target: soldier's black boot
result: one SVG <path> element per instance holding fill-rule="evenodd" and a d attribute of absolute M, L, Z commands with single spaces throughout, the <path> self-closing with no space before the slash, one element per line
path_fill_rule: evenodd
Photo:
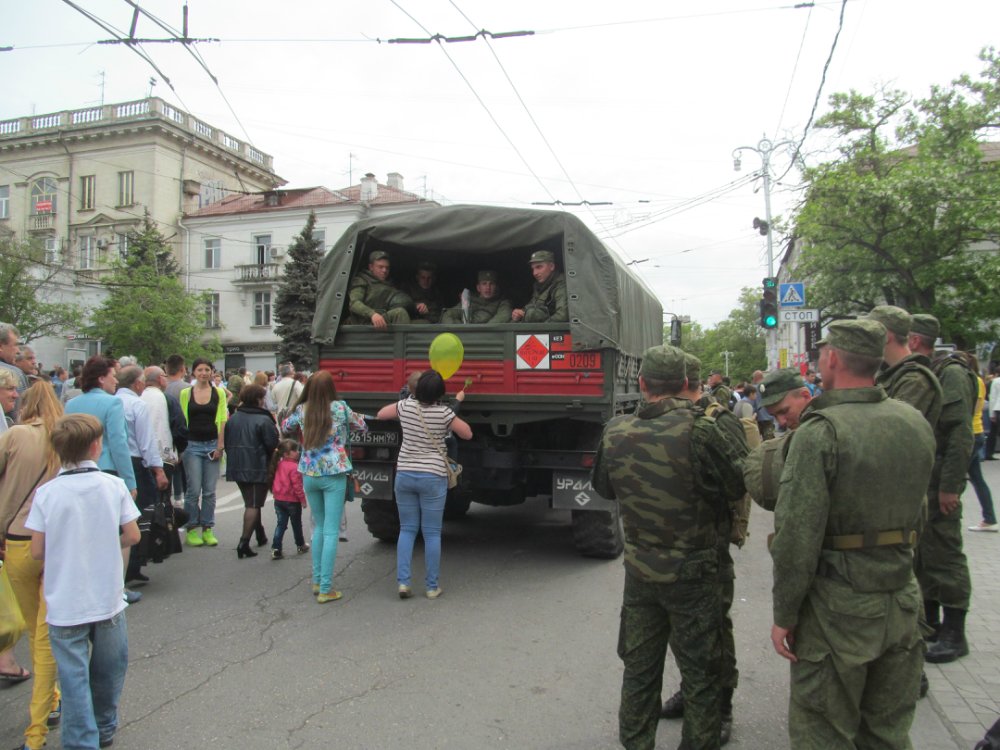
<path fill-rule="evenodd" d="M 731 740 L 733 717 L 733 706 L 732 702 L 734 689 L 728 688 L 722 691 L 720 706 L 721 712 L 720 747 L 725 745 Z"/>
<path fill-rule="evenodd" d="M 933 663 L 949 663 L 969 654 L 969 650 L 964 631 L 966 611 L 949 607 L 944 607 L 944 617 L 937 641 L 929 648 L 925 655 L 925 661 Z"/>
<path fill-rule="evenodd" d="M 924 600 L 925 621 L 920 626 L 927 625 L 925 630 L 922 626 L 923 637 L 925 642 L 932 643 L 936 641 L 941 627 L 940 612 L 940 603 L 935 600 Z"/>
<path fill-rule="evenodd" d="M 680 689 L 664 702 L 661 712 L 661 718 L 672 719 L 683 718 L 684 712 L 684 701 L 682 691 Z"/>

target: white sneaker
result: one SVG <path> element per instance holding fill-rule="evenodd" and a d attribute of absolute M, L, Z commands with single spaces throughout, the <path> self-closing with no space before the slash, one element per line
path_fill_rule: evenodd
<path fill-rule="evenodd" d="M 967 527 L 970 531 L 983 532 L 1000 532 L 1000 526 L 996 523 L 990 524 L 982 521 L 979 525 Z"/>

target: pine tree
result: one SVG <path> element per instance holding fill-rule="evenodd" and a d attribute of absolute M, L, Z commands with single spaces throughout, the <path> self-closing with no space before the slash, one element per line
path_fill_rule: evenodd
<path fill-rule="evenodd" d="M 149 267 L 155 269 L 157 273 L 178 278 L 180 270 L 178 263 L 165 238 L 154 223 L 147 209 L 144 216 L 142 228 L 137 231 L 129 232 L 127 236 L 127 250 L 122 259 L 128 269 L 134 269 L 142 267 Z"/>
<path fill-rule="evenodd" d="M 282 360 L 292 361 L 297 370 L 311 370 L 315 363 L 311 332 L 317 297 L 319 268 L 323 255 L 320 244 L 313 235 L 316 219 L 315 212 L 311 212 L 301 233 L 294 238 L 288 250 L 289 261 L 285 265 L 284 272 L 278 288 L 275 306 L 275 316 L 278 322 L 274 332 L 281 338 L 279 353 Z"/>

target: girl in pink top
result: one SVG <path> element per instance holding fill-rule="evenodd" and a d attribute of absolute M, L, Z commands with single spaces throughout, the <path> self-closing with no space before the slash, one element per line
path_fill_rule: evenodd
<path fill-rule="evenodd" d="M 277 519 L 277 523 L 272 539 L 272 560 L 282 559 L 282 539 L 290 520 L 298 553 L 303 554 L 309 551 L 310 547 L 305 541 L 302 529 L 302 512 L 307 503 L 303 485 L 302 475 L 299 471 L 300 447 L 296 441 L 289 439 L 282 439 L 279 443 L 271 463 L 272 482 L 271 487 Z"/>

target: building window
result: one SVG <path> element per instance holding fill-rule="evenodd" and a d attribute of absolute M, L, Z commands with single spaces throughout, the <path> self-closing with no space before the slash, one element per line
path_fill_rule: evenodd
<path fill-rule="evenodd" d="M 117 245 L 119 257 L 123 262 L 127 258 L 129 246 L 129 234 L 117 234 Z"/>
<path fill-rule="evenodd" d="M 9 185 L 0 185 L 0 219 L 9 219 L 9 205 L 10 189 Z"/>
<path fill-rule="evenodd" d="M 254 236 L 254 241 L 256 256 L 256 264 L 263 265 L 270 262 L 271 234 L 259 235 Z"/>
<path fill-rule="evenodd" d="M 124 207 L 134 205 L 134 171 L 118 172 L 119 185 L 118 198 L 118 206 Z"/>
<path fill-rule="evenodd" d="M 31 192 L 32 215 L 43 214 L 52 214 L 56 213 L 57 205 L 57 184 L 55 179 L 51 177 L 43 177 L 32 183 Z"/>
<path fill-rule="evenodd" d="M 254 326 L 271 326 L 271 292 L 254 292 Z"/>
<path fill-rule="evenodd" d="M 221 239 L 217 238 L 204 239 L 205 258 L 203 266 L 207 269 L 217 269 L 221 268 Z"/>
<path fill-rule="evenodd" d="M 208 293 L 205 299 L 205 328 L 220 328 L 220 293 Z"/>
<path fill-rule="evenodd" d="M 44 239 L 45 259 L 45 264 L 58 264 L 60 261 L 60 254 L 59 250 L 60 242 L 57 238 L 52 237 L 48 237 Z"/>
<path fill-rule="evenodd" d="M 325 254 L 325 230 L 314 230 L 312 234 L 314 239 L 317 243 L 317 247 L 320 252 Z"/>
<path fill-rule="evenodd" d="M 94 269 L 96 265 L 97 245 L 96 237 L 92 236 L 82 236 L 79 240 L 79 262 L 78 267 L 82 270 Z"/>
<path fill-rule="evenodd" d="M 80 193 L 80 210 L 92 210 L 95 206 L 96 175 L 81 176 Z"/>

